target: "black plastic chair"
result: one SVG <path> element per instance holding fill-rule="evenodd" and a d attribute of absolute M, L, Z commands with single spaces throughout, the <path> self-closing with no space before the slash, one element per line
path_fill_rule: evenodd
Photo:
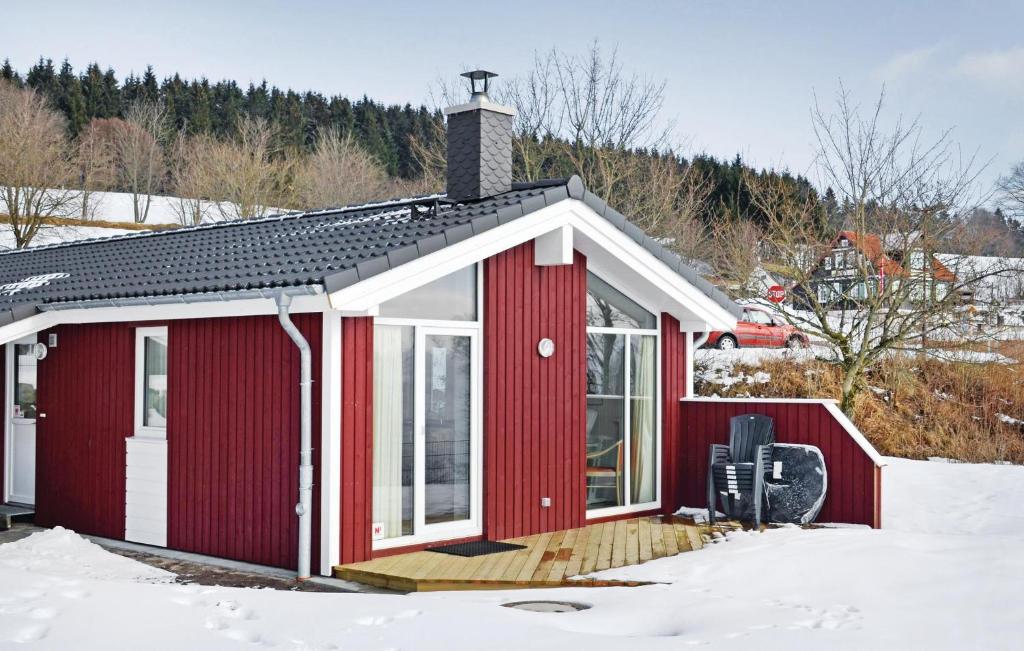
<path fill-rule="evenodd" d="M 742 519 L 751 510 L 746 506 L 751 503 L 755 527 L 761 523 L 765 469 L 771 465 L 772 447 L 775 441 L 773 418 L 756 414 L 746 414 L 730 418 L 730 430 L 729 445 L 711 444 L 709 455 L 707 490 L 710 523 L 714 523 L 718 499 L 721 498 L 722 512 L 732 519 Z"/>

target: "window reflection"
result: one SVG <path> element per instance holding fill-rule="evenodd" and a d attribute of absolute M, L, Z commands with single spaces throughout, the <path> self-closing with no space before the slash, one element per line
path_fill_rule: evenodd
<path fill-rule="evenodd" d="M 435 320 L 473 321 L 477 319 L 476 280 L 476 267 L 471 265 L 383 303 L 380 307 L 380 317 Z"/>

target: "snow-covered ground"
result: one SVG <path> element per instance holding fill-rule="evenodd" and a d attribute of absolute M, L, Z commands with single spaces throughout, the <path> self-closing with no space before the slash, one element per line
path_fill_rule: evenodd
<path fill-rule="evenodd" d="M 285 649 L 677 649 L 700 645 L 718 649 L 1019 649 L 1024 613 L 1018 594 L 1024 579 L 1024 467 L 892 460 L 885 472 L 883 531 L 846 527 L 811 530 L 784 528 L 763 533 L 737 533 L 703 551 L 605 572 L 601 576 L 659 581 L 646 587 L 417 594 L 408 596 L 307 593 L 166 584 L 167 574 L 106 553 L 63 530 L 47 532 L 0 547 L 0 648 L 71 649 L 237 649 L 246 646 Z M 528 612 L 500 607 L 505 602 L 536 598 L 585 602 L 590 610 L 564 614 Z"/>

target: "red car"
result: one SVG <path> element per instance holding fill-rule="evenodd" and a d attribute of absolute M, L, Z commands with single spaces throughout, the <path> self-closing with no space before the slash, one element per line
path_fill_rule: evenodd
<path fill-rule="evenodd" d="M 771 314 L 767 309 L 755 306 L 744 306 L 744 316 L 738 322 L 734 331 L 726 332 L 712 331 L 703 347 L 723 349 L 733 349 L 739 347 L 782 347 L 797 348 L 809 346 L 809 338 L 797 328 L 787 323 L 780 317 Z"/>

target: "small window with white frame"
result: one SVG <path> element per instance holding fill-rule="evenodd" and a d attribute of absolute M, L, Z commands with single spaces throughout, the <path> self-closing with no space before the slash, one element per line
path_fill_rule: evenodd
<path fill-rule="evenodd" d="M 167 406 L 168 350 L 168 335 L 166 327 L 148 327 L 136 329 L 135 403 L 135 436 L 166 439 Z"/>

